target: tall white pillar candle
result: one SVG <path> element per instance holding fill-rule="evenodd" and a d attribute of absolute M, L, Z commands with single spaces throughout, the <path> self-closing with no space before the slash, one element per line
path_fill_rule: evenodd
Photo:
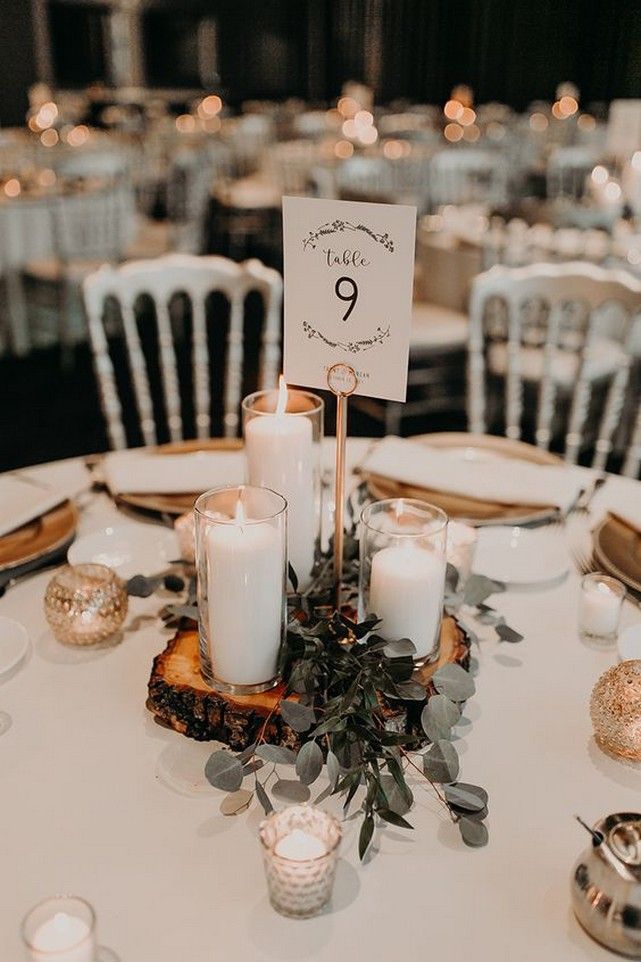
<path fill-rule="evenodd" d="M 444 555 L 412 544 L 385 547 L 372 556 L 369 604 L 369 610 L 383 620 L 377 632 L 387 640 L 410 639 L 416 647 L 415 659 L 422 659 L 431 655 L 438 639 L 442 613 L 446 563 Z"/>
<path fill-rule="evenodd" d="M 315 542 L 317 531 L 317 515 L 314 486 L 314 447 L 312 423 L 305 414 L 290 414 L 285 411 L 286 389 L 284 395 L 281 389 L 278 409 L 272 414 L 263 413 L 250 418 L 245 425 L 245 449 L 247 461 L 247 482 L 251 485 L 267 487 L 282 495 L 288 502 L 288 559 L 298 578 L 300 588 L 304 589 L 309 584 L 315 556 Z"/>
<path fill-rule="evenodd" d="M 207 582 L 210 644 L 214 677 L 230 685 L 254 685 L 269 681 L 276 676 L 283 618 L 283 559 L 285 548 L 280 530 L 265 522 L 244 521 L 237 516 L 237 521 L 210 525 L 206 534 L 208 577 Z"/>
<path fill-rule="evenodd" d="M 30 954 L 33 962 L 95 962 L 95 941 L 86 922 L 78 917 L 62 912 L 58 912 L 38 927 L 34 933 L 31 941 Z"/>

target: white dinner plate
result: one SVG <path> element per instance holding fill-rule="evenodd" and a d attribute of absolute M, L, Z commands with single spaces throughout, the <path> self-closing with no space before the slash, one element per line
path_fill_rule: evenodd
<path fill-rule="evenodd" d="M 68 550 L 68 559 L 71 564 L 94 563 L 104 564 L 115 570 L 122 578 L 127 579 L 136 574 L 152 575 L 166 568 L 170 562 L 180 557 L 180 550 L 177 537 L 173 530 L 156 525 L 146 524 L 123 524 L 110 526 L 98 531 L 78 538 Z"/>
<path fill-rule="evenodd" d="M 19 666 L 27 654 L 29 647 L 29 636 L 27 630 L 21 623 L 9 618 L 0 616 L 0 680 Z"/>
<path fill-rule="evenodd" d="M 486 527 L 480 530 L 473 568 L 474 572 L 511 585 L 525 585 L 555 580 L 563 576 L 569 568 L 567 547 L 560 531 L 544 528 L 530 529 L 514 527 Z"/>
<path fill-rule="evenodd" d="M 637 659 L 641 659 L 641 620 L 625 629 L 619 636 L 617 644 L 619 656 L 622 661 Z"/>

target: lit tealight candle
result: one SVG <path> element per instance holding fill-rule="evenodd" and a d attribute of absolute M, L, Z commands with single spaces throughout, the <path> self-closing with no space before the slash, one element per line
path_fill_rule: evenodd
<path fill-rule="evenodd" d="M 579 613 L 579 626 L 581 633 L 589 638 L 600 638 L 606 640 L 611 640 L 615 638 L 618 630 L 620 614 L 625 591 L 624 586 L 614 578 L 600 573 L 593 573 L 585 576 L 582 580 Z"/>
<path fill-rule="evenodd" d="M 298 861 L 303 861 L 320 857 L 326 854 L 327 849 L 320 838 L 297 828 L 289 834 L 280 839 L 274 847 L 274 853 L 280 857 Z"/>
<path fill-rule="evenodd" d="M 34 962 L 95 962 L 96 954 L 95 919 L 92 907 L 84 900 L 71 896 L 62 896 L 48 899 L 34 907 L 23 922 L 23 938 L 27 951 L 27 958 Z"/>
<path fill-rule="evenodd" d="M 331 898 L 341 837 L 341 826 L 337 819 L 315 806 L 297 805 L 272 813 L 261 823 L 259 834 L 262 845 L 264 865 L 271 904 L 281 914 L 292 917 L 305 918 L 318 914 Z"/>

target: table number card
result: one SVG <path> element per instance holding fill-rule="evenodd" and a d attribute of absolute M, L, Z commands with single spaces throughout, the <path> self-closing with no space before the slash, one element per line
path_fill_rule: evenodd
<path fill-rule="evenodd" d="M 357 378 L 356 394 L 404 402 L 406 395 L 414 262 L 416 209 L 410 206 L 303 198 L 283 197 L 285 296 L 284 376 L 288 382 L 322 389 L 328 387 L 327 374 L 332 365 L 345 364 L 353 368 Z"/>

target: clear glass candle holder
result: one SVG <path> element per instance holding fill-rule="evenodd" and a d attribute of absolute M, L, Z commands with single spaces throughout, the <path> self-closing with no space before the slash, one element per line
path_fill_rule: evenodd
<path fill-rule="evenodd" d="M 278 660 L 286 623 L 287 529 L 287 503 L 284 497 L 267 488 L 235 486 L 215 489 L 203 494 L 195 503 L 196 551 L 201 672 L 206 682 L 215 689 L 226 693 L 247 694 L 265 691 L 278 682 Z"/>
<path fill-rule="evenodd" d="M 447 562 L 456 567 L 459 575 L 459 589 L 463 588 L 471 573 L 478 540 L 478 532 L 474 527 L 457 521 L 449 520 L 447 530 Z"/>
<path fill-rule="evenodd" d="M 365 507 L 361 515 L 360 546 L 359 611 L 361 619 L 374 613 L 383 621 L 375 631 L 388 641 L 409 638 L 416 647 L 415 660 L 419 663 L 430 662 L 438 658 L 446 571 L 447 517 L 439 508 L 416 499 L 400 498 L 375 502 Z"/>
<path fill-rule="evenodd" d="M 305 805 L 295 805 L 269 815 L 260 825 L 259 832 L 270 901 L 274 909 L 286 917 L 307 918 L 318 914 L 331 899 L 342 832 L 339 821 L 317 807 Z"/>
<path fill-rule="evenodd" d="M 243 431 L 246 462 L 246 482 L 251 485 L 267 487 L 281 494 L 288 502 L 288 557 L 298 579 L 299 590 L 304 590 L 311 581 L 313 568 L 320 550 L 322 510 L 321 453 L 323 435 L 324 401 L 311 392 L 287 389 L 282 381 L 279 390 L 255 392 L 242 401 Z"/>
<path fill-rule="evenodd" d="M 97 962 L 96 923 L 95 913 L 91 905 L 81 897 L 64 895 L 48 898 L 34 906 L 27 914 L 22 922 L 21 933 L 25 951 L 24 955 L 26 962 Z"/>
<path fill-rule="evenodd" d="M 128 609 L 128 598 L 124 583 L 111 568 L 100 564 L 87 563 L 73 566 L 66 565 L 56 573 L 49 583 L 45 592 L 44 609 L 46 619 L 57 640 L 68 645 L 85 646 L 104 642 L 116 634 L 123 625 Z"/>
<path fill-rule="evenodd" d="M 626 591 L 624 585 L 616 579 L 606 574 L 597 572 L 586 575 L 582 578 L 579 605 L 579 630 L 582 637 L 588 640 L 605 643 L 613 642 L 617 637 L 622 606 Z"/>

